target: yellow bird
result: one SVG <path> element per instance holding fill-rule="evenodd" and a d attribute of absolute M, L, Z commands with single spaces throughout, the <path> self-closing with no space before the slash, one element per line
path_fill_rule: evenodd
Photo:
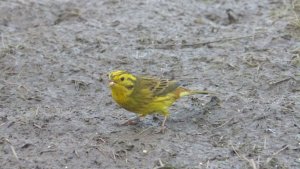
<path fill-rule="evenodd" d="M 112 93 L 112 97 L 120 106 L 129 111 L 138 114 L 138 118 L 143 117 L 150 114 L 157 113 L 163 115 L 164 119 L 162 123 L 162 130 L 164 129 L 166 120 L 169 115 L 169 107 L 178 99 L 184 96 L 196 94 L 208 94 L 208 91 L 191 90 L 181 87 L 176 81 L 172 80 L 162 79 L 154 77 L 148 76 L 136 76 L 126 71 L 122 70 L 116 70 L 118 71 L 113 71 L 108 74 L 109 80 L 110 80 L 109 85 Z"/>

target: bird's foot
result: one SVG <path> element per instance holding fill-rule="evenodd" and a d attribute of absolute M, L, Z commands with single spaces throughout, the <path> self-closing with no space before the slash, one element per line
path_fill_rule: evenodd
<path fill-rule="evenodd" d="M 125 122 L 121 123 L 122 126 L 133 125 L 137 125 L 139 121 L 140 120 L 128 120 Z"/>
<path fill-rule="evenodd" d="M 158 132 L 154 132 L 156 133 L 160 133 L 164 134 L 166 129 L 166 125 L 165 125 L 167 118 L 167 116 L 165 116 L 160 129 Z"/>
<path fill-rule="evenodd" d="M 164 134 L 167 128 L 166 126 L 161 126 L 161 127 L 157 129 L 154 133 L 157 134 Z"/>
<path fill-rule="evenodd" d="M 121 123 L 122 126 L 133 125 L 137 125 L 141 120 L 139 116 L 132 118 L 128 120 L 125 122 Z"/>

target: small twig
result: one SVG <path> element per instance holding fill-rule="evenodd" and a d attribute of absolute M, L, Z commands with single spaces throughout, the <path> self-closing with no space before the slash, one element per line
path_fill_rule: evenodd
<path fill-rule="evenodd" d="M 19 84 L 7 81 L 8 80 L 3 80 L 2 78 L 1 82 L 2 81 L 6 84 L 19 86 Z"/>
<path fill-rule="evenodd" d="M 114 151 L 112 151 L 113 159 L 115 162 L 116 160 L 116 155 Z"/>
<path fill-rule="evenodd" d="M 232 120 L 234 119 L 232 118 L 230 119 L 219 126 L 211 130 L 215 130 L 224 126 Z"/>
<path fill-rule="evenodd" d="M 267 142 L 267 138 L 265 136 L 264 141 L 264 149 L 267 149 L 267 145 L 266 147 Z"/>
<path fill-rule="evenodd" d="M 15 121 L 11 121 L 8 125 L 7 128 L 11 128 L 10 127 L 15 124 Z"/>
<path fill-rule="evenodd" d="M 11 151 L 12 149 L 13 154 L 18 161 L 19 159 L 19 158 L 16 152 L 14 147 L 11 145 L 10 144 Z"/>
<path fill-rule="evenodd" d="M 293 77 L 289 77 L 281 80 L 275 81 L 273 81 L 269 82 L 269 85 L 276 85 L 286 81 L 290 81 L 288 80 L 293 79 Z"/>
<path fill-rule="evenodd" d="M 107 143 L 106 142 L 103 138 L 99 137 L 99 138 L 103 143 Z"/>
<path fill-rule="evenodd" d="M 79 157 L 79 155 L 77 151 L 75 150 L 74 149 L 74 154 L 75 154 L 78 159 Z"/>
<path fill-rule="evenodd" d="M 41 126 L 34 123 L 33 126 L 38 127 L 36 128 L 42 129 L 42 127 Z"/>
<path fill-rule="evenodd" d="M 261 64 L 260 64 L 257 66 L 256 73 L 258 76 L 260 69 L 261 71 Z"/>
<path fill-rule="evenodd" d="M 251 159 L 247 162 L 249 162 L 253 169 L 257 169 L 256 164 L 254 160 L 255 159 Z"/>
<path fill-rule="evenodd" d="M 8 122 L 3 122 L 5 123 L 1 123 L 0 126 L 0 127 L 6 124 Z"/>
<path fill-rule="evenodd" d="M 231 146 L 233 150 L 238 156 L 239 158 L 243 159 L 248 162 L 253 169 L 257 169 L 255 161 L 252 159 L 250 159 L 250 160 L 245 157 L 246 156 L 241 156 L 237 151 L 231 143 Z"/>
<path fill-rule="evenodd" d="M 155 45 L 151 48 L 154 49 L 171 49 L 175 47 L 176 46 L 180 47 L 181 49 L 184 48 L 199 48 L 199 47 L 213 43 L 216 43 L 228 41 L 241 40 L 239 39 L 252 38 L 259 33 L 256 33 L 252 35 L 251 35 L 236 37 L 230 37 L 226 38 L 226 37 L 214 40 L 203 42 L 188 44 L 161 44 L 163 45 L 157 44 L 153 44 Z M 150 48 L 137 47 L 140 49 L 148 49 Z M 258 34 L 261 34 L 264 32 L 262 32 Z"/>
<path fill-rule="evenodd" d="M 128 157 L 127 159 L 128 155 L 128 153 L 125 149 L 125 163 L 128 163 Z"/>
<path fill-rule="evenodd" d="M 205 131 L 200 133 L 195 133 L 195 135 L 202 135 L 207 133 L 209 131 Z"/>
<path fill-rule="evenodd" d="M 284 147 L 274 153 L 268 158 L 267 159 L 266 163 L 269 163 L 274 157 L 275 156 L 281 152 L 282 151 L 288 148 L 290 146 L 286 145 Z"/>
<path fill-rule="evenodd" d="M 24 88 L 26 91 L 25 95 L 26 94 L 30 93 L 29 92 L 28 88 L 25 86 L 21 84 L 20 86 L 19 84 L 17 88 L 20 90 L 22 88 Z"/>
<path fill-rule="evenodd" d="M 40 106 L 38 104 L 36 111 L 35 110 L 35 115 L 36 117 L 39 111 Z"/>
<path fill-rule="evenodd" d="M 164 165 L 161 159 L 158 160 L 159 162 L 160 167 L 164 167 Z"/>
<path fill-rule="evenodd" d="M 98 145 L 91 145 L 90 147 L 96 148 L 97 150 L 105 156 L 108 154 L 104 152 L 103 148 Z M 109 155 L 112 159 L 113 159 L 113 157 Z"/>
<path fill-rule="evenodd" d="M 283 148 L 272 154 L 272 156 L 276 156 L 278 154 L 282 151 L 288 148 L 288 145 L 284 146 Z"/>
<path fill-rule="evenodd" d="M 254 36 L 255 35 L 249 35 L 247 36 L 236 37 L 222 38 L 218 39 L 205 42 L 198 43 L 192 44 L 185 44 L 180 47 L 183 48 L 198 47 L 213 43 L 217 43 L 221 42 L 230 41 L 242 39 L 246 38 L 250 38 Z"/>
<path fill-rule="evenodd" d="M 10 144 L 12 143 L 6 138 L 3 140 Z"/>
<path fill-rule="evenodd" d="M 50 149 L 42 151 L 39 153 L 41 154 L 49 152 L 54 152 L 58 150 L 56 149 Z"/>
<path fill-rule="evenodd" d="M 160 169 L 164 167 L 165 166 L 160 158 L 159 160 L 158 158 L 159 166 L 154 167 L 153 169 Z"/>
<path fill-rule="evenodd" d="M 206 168 L 209 168 L 210 161 L 208 159 L 207 163 Z"/>
<path fill-rule="evenodd" d="M 238 152 L 237 151 L 231 143 L 231 146 L 233 150 L 238 156 L 240 158 L 242 158 Z"/>
<path fill-rule="evenodd" d="M 147 128 L 138 133 L 137 135 L 141 135 L 148 130 L 154 127 L 155 126 L 151 126 Z"/>

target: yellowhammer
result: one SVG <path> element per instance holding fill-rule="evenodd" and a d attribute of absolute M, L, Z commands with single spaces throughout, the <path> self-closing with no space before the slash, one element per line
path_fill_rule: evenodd
<path fill-rule="evenodd" d="M 109 86 L 112 92 L 112 97 L 119 105 L 127 110 L 138 114 L 138 117 L 143 117 L 149 114 L 157 113 L 163 115 L 164 119 L 162 123 L 162 129 L 164 129 L 166 120 L 169 115 L 169 108 L 175 101 L 181 97 L 194 94 L 208 94 L 208 92 L 206 91 L 191 90 L 181 87 L 176 81 L 164 79 L 157 78 L 148 76 L 136 76 L 131 74 L 126 71 L 121 70 L 117 70 L 110 73 L 108 75 L 110 81 Z"/>

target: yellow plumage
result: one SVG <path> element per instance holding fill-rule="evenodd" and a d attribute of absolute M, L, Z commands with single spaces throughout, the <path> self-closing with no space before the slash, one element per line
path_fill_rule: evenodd
<path fill-rule="evenodd" d="M 133 112 L 137 114 L 141 117 L 145 116 L 149 114 L 157 113 L 163 115 L 165 118 L 162 125 L 164 127 L 165 122 L 169 114 L 169 108 L 175 101 L 181 97 L 194 94 L 208 94 L 208 91 L 196 91 L 187 89 L 180 86 L 176 81 L 145 76 L 135 76 L 131 74 L 126 71 L 120 70 L 111 72 L 108 76 L 110 81 L 109 85 L 111 89 L 112 93 L 112 98 L 122 107 L 129 111 Z"/>

